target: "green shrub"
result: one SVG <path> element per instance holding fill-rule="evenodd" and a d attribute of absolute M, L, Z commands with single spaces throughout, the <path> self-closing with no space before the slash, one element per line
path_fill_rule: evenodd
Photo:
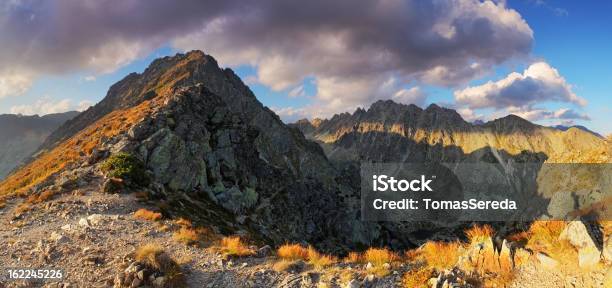
<path fill-rule="evenodd" d="M 148 186 L 150 182 L 149 176 L 146 173 L 145 167 L 143 162 L 129 153 L 121 152 L 110 156 L 101 166 L 101 167 L 104 172 L 106 172 L 108 177 L 124 179 L 129 185 L 143 186 Z"/>

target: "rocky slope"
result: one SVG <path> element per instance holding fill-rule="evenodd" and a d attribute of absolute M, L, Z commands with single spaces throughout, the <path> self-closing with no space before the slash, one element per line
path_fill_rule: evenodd
<path fill-rule="evenodd" d="M 51 132 L 68 120 L 73 118 L 79 113 L 73 111 L 62 113 L 45 115 L 41 117 L 37 115 L 32 116 L 12 115 L 10 114 L 0 115 L 0 134 L 2 137 L 0 140 L 0 179 L 2 179 L 30 155 L 35 152 Z"/>
<path fill-rule="evenodd" d="M 0 277 L 0 287 L 201 287 L 304 288 L 331 287 L 335 288 L 370 287 L 388 288 L 393 287 L 412 288 L 421 278 L 413 274 L 424 266 L 422 261 L 404 256 L 387 265 L 388 271 L 381 275 L 374 264 L 344 260 L 319 269 L 306 261 L 298 260 L 281 269 L 282 261 L 270 247 L 264 244 L 248 247 L 258 253 L 244 257 L 227 257 L 213 245 L 189 245 L 177 240 L 175 236 L 183 224 L 166 216 L 154 221 L 137 218 L 135 212 L 142 208 L 156 210 L 157 200 L 145 200 L 140 194 L 114 194 L 102 193 L 97 185 L 78 188 L 42 203 L 36 208 L 15 219 L 13 212 L 16 206 L 10 201 L 8 209 L 0 210 L 0 243 L 5 249 L 0 250 L 1 267 L 18 267 L 63 269 L 64 277 L 59 280 L 7 280 L 4 273 Z M 447 259 L 451 266 L 465 267 L 467 261 L 476 261 L 496 272 L 488 272 L 486 276 L 494 283 L 507 283 L 503 285 L 484 287 L 587 287 L 608 288 L 607 283 L 612 283 L 611 265 L 591 266 L 582 270 L 575 267 L 577 262 L 564 263 L 540 253 L 528 254 L 524 249 L 515 256 L 518 264 L 514 270 L 509 268 L 509 251 L 506 246 L 499 257 L 493 252 L 490 237 L 459 247 L 460 252 L 435 255 L 439 259 Z M 180 266 L 181 274 L 185 280 L 184 285 L 170 285 L 168 275 L 145 268 L 136 259 L 137 251 L 149 244 L 157 245 Z M 477 278 L 459 269 L 446 268 L 439 274 L 426 274 L 422 284 L 427 287 L 479 287 Z M 590 238 L 582 233 L 572 239 L 583 241 Z M 500 270 L 508 271 L 501 275 L 513 275 L 509 280 L 501 279 Z M 412 255 L 426 249 L 421 247 L 405 255 Z M 605 253 L 612 253 L 611 240 Z M 90 184 L 96 184 L 94 179 L 88 179 Z M 575 256 L 576 252 L 562 251 Z"/>
<path fill-rule="evenodd" d="M 40 156 L 0 184 L 0 192 L 7 197 L 14 195 L 38 195 L 48 190 L 61 191 L 88 184 L 83 180 L 100 178 L 100 165 L 108 156 L 123 152 L 136 156 L 143 163 L 152 181 L 140 189 L 168 204 L 168 212 L 177 215 L 184 214 L 202 223 L 213 224 L 219 229 L 229 233 L 244 229 L 271 243 L 280 243 L 290 240 L 306 241 L 328 250 L 342 250 L 369 239 L 361 234 L 370 233 L 350 214 L 356 207 L 348 209 L 344 194 L 350 194 L 353 206 L 355 190 L 343 182 L 318 145 L 305 139 L 299 131 L 288 127 L 270 110 L 259 103 L 251 92 L 230 69 L 221 69 L 213 58 L 197 51 L 156 60 L 141 74 L 132 74 L 111 87 L 105 99 L 55 131 L 44 144 Z M 73 184 L 70 179 L 81 179 Z"/>

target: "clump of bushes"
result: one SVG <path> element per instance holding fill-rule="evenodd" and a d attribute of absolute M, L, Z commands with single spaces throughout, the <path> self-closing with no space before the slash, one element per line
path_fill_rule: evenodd
<path fill-rule="evenodd" d="M 122 152 L 111 155 L 107 160 L 102 163 L 101 169 L 108 177 L 122 179 L 130 186 L 144 187 L 150 185 L 150 179 L 146 172 L 144 163 L 136 157 L 131 154 Z"/>

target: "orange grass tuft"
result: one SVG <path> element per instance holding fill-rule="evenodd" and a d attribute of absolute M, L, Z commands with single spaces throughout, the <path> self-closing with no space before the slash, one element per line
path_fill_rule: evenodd
<path fill-rule="evenodd" d="M 157 212 L 152 211 L 145 209 L 139 209 L 134 213 L 134 217 L 138 219 L 146 220 L 151 221 L 158 221 L 162 219 L 162 214 Z"/>
<path fill-rule="evenodd" d="M 208 240 L 210 233 L 208 229 L 204 228 L 199 228 L 181 227 L 178 231 L 174 232 L 172 236 L 173 240 L 189 245 L 193 245 L 198 244 L 203 241 Z"/>
<path fill-rule="evenodd" d="M 308 263 L 312 264 L 315 268 L 319 269 L 327 267 L 337 262 L 336 258 L 332 256 L 323 254 L 318 252 L 314 247 L 310 246 L 309 246 L 307 250 L 307 253 Z"/>
<path fill-rule="evenodd" d="M 235 236 L 237 237 L 226 237 L 222 238 L 220 244 L 220 248 L 223 254 L 227 256 L 247 256 L 254 255 L 255 251 L 247 246 L 241 239 L 242 238 Z"/>
<path fill-rule="evenodd" d="M 277 249 L 277 255 L 281 258 L 285 260 L 306 260 L 308 257 L 308 250 L 300 245 L 298 244 L 284 244 Z"/>
<path fill-rule="evenodd" d="M 464 232 L 466 236 L 471 244 L 484 242 L 485 241 L 489 241 L 493 235 L 494 234 L 494 230 L 490 225 L 486 224 L 487 225 L 475 225 L 468 229 Z"/>
<path fill-rule="evenodd" d="M 368 262 L 373 264 L 375 266 L 381 266 L 386 263 L 392 264 L 391 263 L 399 260 L 399 256 L 395 253 L 385 248 L 368 248 L 363 255 L 364 262 Z"/>
<path fill-rule="evenodd" d="M 458 242 L 427 242 L 421 249 L 420 257 L 426 262 L 428 267 L 431 267 L 440 270 L 452 268 L 457 262 L 459 258 L 460 254 L 461 244 Z"/>
<path fill-rule="evenodd" d="M 362 258 L 360 254 L 356 252 L 351 252 L 345 257 L 344 262 L 349 263 L 358 263 L 362 262 Z"/>
<path fill-rule="evenodd" d="M 414 270 L 406 272 L 402 277 L 402 283 L 403 287 L 408 288 L 425 288 L 430 287 L 428 284 L 429 279 L 433 277 L 434 275 L 433 271 L 429 269 L 420 269 L 418 270 Z"/>

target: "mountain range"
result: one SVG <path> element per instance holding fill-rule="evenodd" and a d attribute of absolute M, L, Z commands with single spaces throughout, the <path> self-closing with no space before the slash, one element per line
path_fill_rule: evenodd
<path fill-rule="evenodd" d="M 43 115 L 42 117 L 37 115 L 32 116 L 14 115 L 8 114 L 0 115 L 0 133 L 3 137 L 0 140 L 0 179 L 2 179 L 12 170 L 16 167 L 36 150 L 51 133 L 66 121 L 78 115 L 78 112 L 73 111 L 63 113 Z"/>
<path fill-rule="evenodd" d="M 219 67 L 214 58 L 199 51 L 156 59 L 143 73 L 132 73 L 111 87 L 102 101 L 62 125 L 46 139 L 32 160 L 0 183 L 0 193 L 6 201 L 15 195 L 38 195 L 46 191 L 69 191 L 99 185 L 102 190 L 134 187 L 104 174 L 103 163 L 114 154 L 127 153 L 141 161 L 149 182 L 137 186 L 158 203 L 164 214 L 187 217 L 198 223 L 213 226 L 224 233 L 247 233 L 268 243 L 279 244 L 289 241 L 311 243 L 324 251 L 340 252 L 364 246 L 383 245 L 400 248 L 418 245 L 429 238 L 436 229 L 431 223 L 381 223 L 360 221 L 359 162 L 486 162 L 505 163 L 511 161 L 561 163 L 610 163 L 610 142 L 580 129 L 570 128 L 565 131 L 537 125 L 513 115 L 478 125 L 467 122 L 455 111 L 432 104 L 425 109 L 388 100 L 375 102 L 369 108 L 336 115 L 329 119 L 302 120 L 288 126 L 271 110 L 260 103 L 252 92 L 231 69 Z"/>
<path fill-rule="evenodd" d="M 456 111 L 433 104 L 424 109 L 387 100 L 374 102 L 370 107 L 324 119 L 302 120 L 286 125 L 272 110 L 264 106 L 230 68 L 221 68 L 214 58 L 199 51 L 156 59 L 143 73 L 133 73 L 111 86 L 103 100 L 84 112 L 40 117 L 0 116 L 0 132 L 8 136 L 0 153 L 3 166 L 16 166 L 17 158 L 26 160 L 0 183 L 0 245 L 0 262 L 9 267 L 61 267 L 66 276 L 61 285 L 80 287 L 399 287 L 433 286 L 438 287 L 510 287 L 541 287 L 543 278 L 550 280 L 550 287 L 563 286 L 566 278 L 581 279 L 576 287 L 597 287 L 612 277 L 605 266 L 612 262 L 612 238 L 610 221 L 589 222 L 537 221 L 508 221 L 474 225 L 440 217 L 426 221 L 363 221 L 360 165 L 395 162 L 443 167 L 441 163 L 462 164 L 486 163 L 508 183 L 531 184 L 529 175 L 514 172 L 512 164 L 579 163 L 611 163 L 612 141 L 579 128 L 559 129 L 537 125 L 514 115 L 478 124 L 466 122 Z M 597 171 L 585 166 L 579 177 L 559 177 L 554 169 L 539 170 L 541 193 L 525 200 L 533 206 L 542 204 L 547 213 L 565 205 L 591 212 L 589 204 L 607 205 L 605 186 L 587 186 Z M 479 174 L 445 166 L 450 176 Z M 560 188 L 574 188 L 580 193 L 554 193 Z M 564 265 L 581 269 L 550 269 Z M 455 193 L 460 185 L 444 193 Z M 609 183 L 610 172 L 602 176 Z M 499 191 L 485 188 L 490 195 Z"/>
<path fill-rule="evenodd" d="M 456 111 L 432 104 L 424 110 L 414 105 L 407 105 L 396 103 L 390 100 L 381 100 L 372 104 L 369 109 L 358 109 L 353 113 L 338 114 L 329 119 L 301 120 L 291 125 L 302 131 L 309 139 L 319 142 L 324 148 L 328 157 L 340 160 L 379 161 L 464 161 L 467 156 L 476 161 L 491 154 L 502 164 L 509 157 L 523 153 L 539 153 L 547 163 L 607 163 L 610 158 L 610 148 L 606 140 L 589 131 L 575 127 L 570 127 L 564 130 L 537 125 L 515 115 L 511 115 L 481 124 L 475 124 L 465 121 Z"/>

